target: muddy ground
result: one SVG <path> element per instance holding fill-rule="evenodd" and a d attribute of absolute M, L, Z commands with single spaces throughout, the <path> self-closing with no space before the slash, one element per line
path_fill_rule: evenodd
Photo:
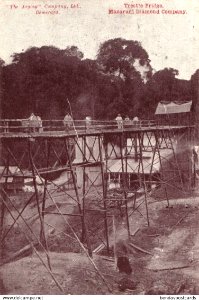
<path fill-rule="evenodd" d="M 0 281 L 1 294 L 130 294 L 199 294 L 199 235 L 198 231 L 199 223 L 199 199 L 197 194 L 190 197 L 170 199 L 170 207 L 167 207 L 167 202 L 150 197 L 148 201 L 150 226 L 147 226 L 145 208 L 144 204 L 135 212 L 130 216 L 130 228 L 132 236 L 127 240 L 129 260 L 133 270 L 131 275 L 127 275 L 118 271 L 113 255 L 114 251 L 114 240 L 126 236 L 126 222 L 120 216 L 116 216 L 116 222 L 117 232 L 114 238 L 110 221 L 109 231 L 111 243 L 111 250 L 107 261 L 107 253 L 101 252 L 93 255 L 93 260 L 101 274 L 97 272 L 60 215 L 45 215 L 45 229 L 48 241 L 49 255 L 52 268 L 52 272 L 47 271 L 42 261 L 47 265 L 46 255 L 40 248 L 36 248 L 37 254 L 32 247 L 27 256 L 5 263 L 13 254 L 28 243 L 22 231 L 27 229 L 20 218 L 5 240 L 2 264 L 0 268 L 1 283 Z M 103 231 L 100 214 L 94 214 L 89 228 L 90 233 L 95 228 L 92 240 L 92 250 L 101 244 L 104 239 L 100 236 Z M 36 234 L 39 235 L 39 224 L 36 208 L 33 202 L 22 214 Z M 80 219 L 71 217 L 67 219 L 76 229 L 79 236 Z M 121 291 L 120 283 L 123 278 L 134 286 L 129 285 Z M 63 203 L 58 207 L 64 211 L 65 205 L 61 197 L 57 197 L 57 203 Z M 14 196 L 16 206 L 20 209 L 21 203 L 18 196 Z M 131 246 L 131 242 L 147 252 L 147 254 Z M 8 228 L 13 222 L 8 215 L 6 222 Z M 70 211 L 77 211 L 71 202 Z M 94 228 L 93 223 L 98 223 L 98 227 Z M 48 210 L 53 211 L 53 206 Z M 28 238 L 33 238 L 30 233 Z M 105 278 L 104 282 L 100 274 Z M 46 203 L 49 208 L 50 203 Z M 66 211 L 69 211 L 68 205 Z"/>

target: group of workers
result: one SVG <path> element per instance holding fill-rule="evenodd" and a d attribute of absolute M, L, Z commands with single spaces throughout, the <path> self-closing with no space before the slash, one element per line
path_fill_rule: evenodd
<path fill-rule="evenodd" d="M 64 125 L 66 131 L 70 130 L 74 126 L 74 122 L 73 119 L 69 113 L 67 113 L 66 116 L 65 116 L 63 121 Z M 87 116 L 85 119 L 85 123 L 86 129 L 89 129 L 91 127 L 92 121 L 92 120 L 90 116 Z"/>
<path fill-rule="evenodd" d="M 127 116 L 123 119 L 121 115 L 122 114 L 118 114 L 116 118 L 115 119 L 117 123 L 118 129 L 123 129 L 123 126 L 126 125 L 138 125 L 139 123 L 139 119 L 136 115 L 132 120 Z M 71 129 L 73 125 L 73 119 L 69 113 L 64 117 L 64 124 L 65 128 L 67 131 Z M 92 120 L 90 116 L 87 116 L 85 119 L 86 130 L 87 128 L 88 130 L 91 126 Z"/>
<path fill-rule="evenodd" d="M 74 122 L 73 119 L 69 113 L 67 113 L 66 116 L 65 116 L 63 121 L 64 125 L 66 131 L 70 130 L 74 126 Z M 91 127 L 92 121 L 92 120 L 90 116 L 87 116 L 85 119 L 85 123 L 86 129 L 89 129 Z"/>
<path fill-rule="evenodd" d="M 139 123 L 139 119 L 137 116 L 132 119 L 132 120 L 127 116 L 123 119 L 121 115 L 122 114 L 118 114 L 115 120 L 117 123 L 118 130 L 119 129 L 123 129 L 124 125 L 126 126 L 131 125 L 138 125 Z M 32 113 L 28 120 L 30 124 L 29 125 L 35 132 L 36 130 L 41 131 L 42 129 L 42 121 L 40 117 L 35 115 Z M 66 131 L 68 131 L 73 128 L 74 124 L 74 122 L 72 116 L 68 113 L 67 113 L 63 120 L 63 124 Z M 89 129 L 90 128 L 92 124 L 92 120 L 90 116 L 87 116 L 85 119 L 85 123 L 86 129 Z"/>
<path fill-rule="evenodd" d="M 123 129 L 124 125 L 133 125 L 137 126 L 139 123 L 139 119 L 136 115 L 132 120 L 128 117 L 130 116 L 127 116 L 123 119 L 121 115 L 122 114 L 118 114 L 116 118 L 115 119 L 117 123 L 118 129 Z"/>
<path fill-rule="evenodd" d="M 27 126 L 28 124 L 28 129 L 29 127 L 31 131 L 36 132 L 36 131 L 41 132 L 43 131 L 42 122 L 41 117 L 40 116 L 36 116 L 33 112 L 28 119 L 29 120 L 24 120 L 23 121 L 22 125 L 23 123 L 25 126 L 27 121 L 28 121 Z"/>

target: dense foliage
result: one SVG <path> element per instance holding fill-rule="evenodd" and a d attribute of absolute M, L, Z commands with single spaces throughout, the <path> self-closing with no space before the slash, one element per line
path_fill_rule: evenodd
<path fill-rule="evenodd" d="M 154 73 L 148 55 L 139 42 L 126 40 L 118 38 L 112 40 L 108 40 L 101 45 L 97 54 L 96 60 L 85 59 L 83 54 L 78 48 L 74 46 L 61 50 L 52 46 L 44 46 L 40 48 L 32 47 L 21 53 L 16 53 L 12 55 L 12 63 L 7 65 L 3 64 L 2 79 L 3 98 L 2 103 L 2 109 L 3 117 L 8 118 L 26 118 L 33 112 L 39 115 L 44 119 L 61 118 L 69 111 L 69 100 L 75 119 L 82 119 L 89 115 L 96 119 L 109 119 L 114 118 L 118 113 L 132 117 L 137 115 L 142 118 L 153 117 L 157 103 L 162 100 L 173 101 L 173 100 L 182 102 L 187 100 L 196 99 L 196 72 L 190 81 L 177 79 L 178 71 L 171 68 L 166 68 Z"/>

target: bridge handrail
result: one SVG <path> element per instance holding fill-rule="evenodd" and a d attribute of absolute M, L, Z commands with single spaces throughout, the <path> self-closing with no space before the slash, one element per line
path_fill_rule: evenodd
<path fill-rule="evenodd" d="M 90 129 L 101 130 L 105 129 L 107 130 L 113 129 L 132 128 L 132 126 L 137 128 L 157 126 L 154 120 L 143 120 L 139 121 L 127 120 L 123 120 L 122 127 L 118 127 L 117 121 L 115 120 L 74 120 L 69 122 L 67 127 L 67 122 L 59 119 L 55 120 L 41 120 L 19 119 L 0 119 L 0 132 L 20 132 L 37 131 L 41 132 L 42 131 L 56 131 L 75 130 L 73 129 L 80 130 L 86 130 Z"/>

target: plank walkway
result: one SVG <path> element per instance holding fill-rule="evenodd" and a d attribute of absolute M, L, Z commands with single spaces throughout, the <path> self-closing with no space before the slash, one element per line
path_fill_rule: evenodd
<path fill-rule="evenodd" d="M 96 136 L 104 134 L 120 134 L 124 132 L 130 132 L 134 133 L 145 132 L 168 131 L 178 131 L 190 128 L 194 128 L 195 126 L 194 125 L 180 126 L 170 126 L 166 125 L 168 126 L 145 126 L 141 127 L 133 126 L 121 129 L 115 128 L 107 129 L 106 126 L 97 127 L 93 126 L 92 128 L 86 129 L 79 129 L 66 131 L 62 130 L 51 130 L 45 131 L 45 127 L 43 132 L 19 132 L 5 132 L 0 132 L 0 139 L 8 138 L 11 139 L 15 139 L 20 138 L 18 139 L 35 138 L 63 138 L 68 137 L 75 138 L 73 137 L 92 136 Z"/>

